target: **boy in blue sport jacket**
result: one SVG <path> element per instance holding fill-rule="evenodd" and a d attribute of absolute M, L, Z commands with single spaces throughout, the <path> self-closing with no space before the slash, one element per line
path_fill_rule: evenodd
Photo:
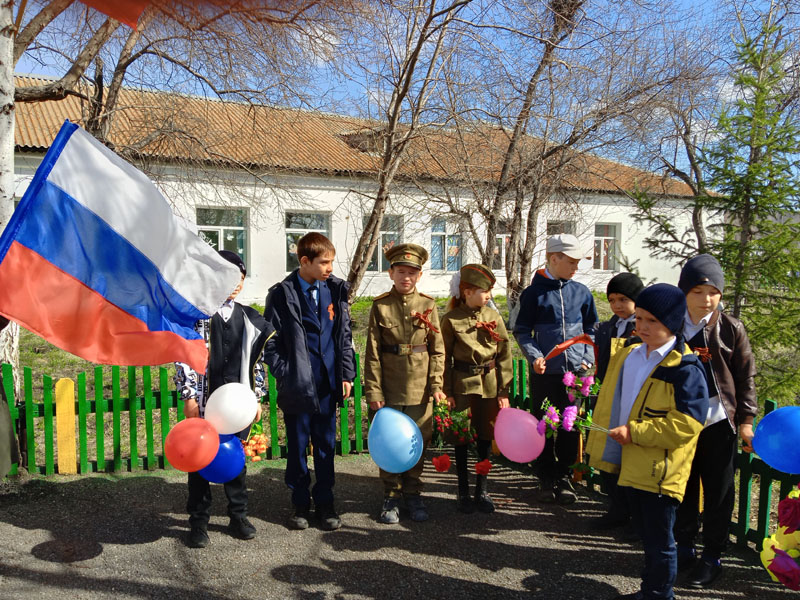
<path fill-rule="evenodd" d="M 578 372 L 590 368 L 594 360 L 593 347 L 583 344 L 573 345 L 563 353 L 545 362 L 544 356 L 558 344 L 581 334 L 592 334 L 598 319 L 593 297 L 586 286 L 573 280 L 581 259 L 589 257 L 575 236 L 563 234 L 550 237 L 547 241 L 546 251 L 547 267 L 536 272 L 531 285 L 523 291 L 519 301 L 520 307 L 513 331 L 521 350 L 532 366 L 530 389 L 534 415 L 540 419 L 544 416 L 541 404 L 546 399 L 561 412 L 570 403 L 562 378 L 567 371 Z M 580 432 L 560 430 L 547 440 L 544 448 L 536 463 L 540 484 L 539 501 L 571 504 L 577 499 L 570 481 L 570 467 L 578 458 Z"/>
<path fill-rule="evenodd" d="M 612 356 L 594 413 L 594 423 L 609 430 L 608 435 L 595 429 L 590 432 L 587 447 L 591 466 L 619 476 L 619 486 L 625 490 L 633 521 L 637 524 L 645 552 L 645 566 L 642 572 L 642 583 L 638 592 L 617 596 L 617 600 L 672 600 L 677 568 L 677 551 L 673 531 L 678 506 L 682 500 L 691 469 L 692 461 L 708 410 L 708 392 L 704 368 L 681 335 L 686 304 L 684 293 L 676 286 L 660 283 L 644 289 L 636 300 L 636 337 Z"/>
<path fill-rule="evenodd" d="M 278 333 L 268 342 L 265 352 L 266 361 L 277 383 L 277 402 L 284 415 L 287 439 L 287 460 L 285 482 L 292 491 L 291 498 L 294 510 L 288 525 L 294 529 L 308 529 L 312 497 L 315 505 L 315 513 L 323 530 L 336 530 L 342 525 L 334 506 L 334 461 L 336 434 L 336 408 L 349 396 L 355 375 L 355 357 L 352 340 L 347 283 L 331 274 L 336 249 L 324 235 L 313 232 L 301 237 L 296 247 L 300 266 L 282 281 L 271 288 L 266 300 L 265 316 Z M 310 477 L 306 457 L 309 440 L 312 444 L 316 482 L 309 493 Z"/>

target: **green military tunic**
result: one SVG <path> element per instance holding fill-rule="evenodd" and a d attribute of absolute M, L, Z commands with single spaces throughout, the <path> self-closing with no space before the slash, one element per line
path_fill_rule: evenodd
<path fill-rule="evenodd" d="M 433 394 L 442 390 L 444 361 L 444 347 L 439 330 L 439 319 L 434 299 L 415 290 L 409 294 L 403 296 L 393 287 L 391 291 L 376 297 L 370 313 L 364 370 L 365 378 L 365 395 L 368 402 L 385 402 L 388 407 L 426 404 Z"/>
<path fill-rule="evenodd" d="M 477 396 L 481 398 L 495 398 L 499 395 L 507 396 L 513 375 L 511 348 L 507 331 L 502 318 L 497 311 L 487 306 L 479 308 L 469 308 L 465 303 L 461 302 L 444 316 L 441 321 L 445 352 L 444 393 L 456 400 L 456 410 L 461 411 L 469 407 L 469 396 Z M 470 373 L 457 369 L 456 365 L 486 365 L 492 361 L 496 362 L 495 366 L 485 372 Z"/>

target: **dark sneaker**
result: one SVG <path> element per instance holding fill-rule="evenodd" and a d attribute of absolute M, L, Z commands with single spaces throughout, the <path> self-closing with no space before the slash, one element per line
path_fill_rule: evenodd
<path fill-rule="evenodd" d="M 379 522 L 386 524 L 394 524 L 399 523 L 399 498 L 393 497 L 386 497 L 384 501 L 379 519 Z"/>
<path fill-rule="evenodd" d="M 457 501 L 457 508 L 459 512 L 466 514 L 470 514 L 474 513 L 476 508 L 471 496 L 468 494 L 459 494 Z"/>
<path fill-rule="evenodd" d="M 564 477 L 557 482 L 555 489 L 555 499 L 558 504 L 563 505 L 573 504 L 577 499 L 577 496 L 568 477 Z"/>
<path fill-rule="evenodd" d="M 191 548 L 204 548 L 209 544 L 209 539 L 206 528 L 201 526 L 193 526 L 188 535 L 186 541 L 186 545 Z"/>
<path fill-rule="evenodd" d="M 290 529 L 299 530 L 304 530 L 309 527 L 310 509 L 310 505 L 304 506 L 295 506 L 295 513 L 289 520 L 289 525 Z"/>
<path fill-rule="evenodd" d="M 330 505 L 324 505 L 315 507 L 315 513 L 318 520 L 319 518 L 321 530 L 332 531 L 341 527 L 342 523 L 332 504 Z"/>
<path fill-rule="evenodd" d="M 412 520 L 416 522 L 428 521 L 429 515 L 422 499 L 420 495 L 412 495 L 410 496 L 406 496 L 406 505 L 410 513 Z"/>
<path fill-rule="evenodd" d="M 230 534 L 234 537 L 244 540 L 254 539 L 256 533 L 256 529 L 246 517 L 241 518 L 231 518 L 228 527 Z"/>
<path fill-rule="evenodd" d="M 549 480 L 544 479 L 540 481 L 539 490 L 536 497 L 539 502 L 546 503 L 551 503 L 555 502 L 555 496 L 554 483 Z"/>
<path fill-rule="evenodd" d="M 495 506 L 489 494 L 485 492 L 475 497 L 475 501 L 477 508 L 480 512 L 487 514 L 495 512 Z"/>

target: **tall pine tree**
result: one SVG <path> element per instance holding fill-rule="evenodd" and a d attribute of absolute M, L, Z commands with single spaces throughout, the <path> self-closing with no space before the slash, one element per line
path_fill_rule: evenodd
<path fill-rule="evenodd" d="M 760 395 L 794 398 L 800 390 L 800 376 L 797 358 L 800 339 L 800 222 L 796 215 L 800 198 L 799 164 L 800 154 L 800 128 L 797 111 L 797 85 L 787 75 L 785 68 L 793 57 L 782 35 L 782 28 L 771 10 L 762 20 L 760 30 L 752 36 L 742 27 L 742 41 L 737 44 L 737 58 L 733 79 L 736 101 L 720 113 L 716 128 L 716 142 L 702 152 L 701 159 L 707 178 L 708 188 L 715 192 L 701 200 L 718 223 L 719 233 L 710 240 L 711 251 L 720 260 L 726 275 L 725 301 L 729 312 L 744 321 L 757 354 Z"/>

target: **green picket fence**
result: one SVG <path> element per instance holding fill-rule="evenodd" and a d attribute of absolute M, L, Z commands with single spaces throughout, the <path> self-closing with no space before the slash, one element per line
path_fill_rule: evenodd
<path fill-rule="evenodd" d="M 78 474 L 164 469 L 171 468 L 162 451 L 163 442 L 171 427 L 184 418 L 182 407 L 166 368 L 114 367 L 110 368 L 111 398 L 105 398 L 103 392 L 108 373 L 105 367 L 95 367 L 91 382 L 92 395 L 88 395 L 87 376 L 83 372 L 77 376 L 75 407 L 77 426 L 77 470 Z M 753 542 L 759 550 L 769 531 L 777 500 L 783 497 L 800 482 L 800 476 L 778 472 L 750 454 L 740 452 L 737 463 L 739 480 L 738 495 L 738 510 L 732 522 L 731 532 L 741 547 Z M 48 375 L 42 376 L 42 398 L 34 399 L 32 369 L 25 367 L 23 371 L 21 400 L 10 401 L 11 416 L 19 434 L 24 466 L 30 473 L 50 475 L 58 472 L 56 459 L 54 382 Z M 339 413 L 337 453 L 342 455 L 367 451 L 367 416 L 363 401 L 360 372 L 354 383 L 353 393 Z M 285 457 L 287 448 L 281 441 L 275 381 L 270 375 L 267 401 L 261 423 L 270 440 L 266 459 Z M 532 411 L 528 390 L 529 366 L 523 359 L 514 362 L 514 374 L 510 395 L 512 406 Z M 15 399 L 11 366 L 3 364 L 2 371 L 6 397 Z M 595 472 L 586 477 L 587 486 L 592 489 L 599 485 L 599 478 Z M 776 409 L 775 401 L 767 400 L 766 413 Z M 10 474 L 18 472 L 15 464 Z"/>

